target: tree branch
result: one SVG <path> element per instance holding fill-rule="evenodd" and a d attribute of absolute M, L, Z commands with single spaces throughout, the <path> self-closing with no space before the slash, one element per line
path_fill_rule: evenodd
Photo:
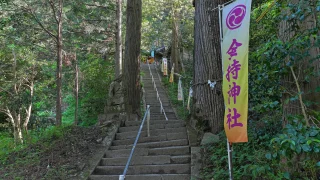
<path fill-rule="evenodd" d="M 310 127 L 309 121 L 307 117 L 307 116 L 303 102 L 301 93 L 300 86 L 298 82 L 298 80 L 296 76 L 292 66 L 290 66 L 290 69 L 294 78 L 298 92 L 299 101 L 300 103 L 301 109 L 305 119 L 306 123 L 307 126 Z"/>
<path fill-rule="evenodd" d="M 117 11 L 115 9 L 111 9 L 110 7 L 99 5 L 94 4 L 82 3 L 87 6 L 96 7 L 100 8 L 107 9 L 114 11 Z"/>
<path fill-rule="evenodd" d="M 57 42 L 58 37 L 55 35 L 45 27 L 44 26 L 40 20 L 36 17 L 35 12 L 34 13 L 30 7 L 29 9 L 28 9 L 30 13 L 40 27 L 49 35 L 54 38 L 54 41 Z"/>
<path fill-rule="evenodd" d="M 52 0 L 48 0 L 49 3 L 53 12 L 54 18 L 56 21 L 58 25 L 59 23 L 59 21 L 57 17 L 55 9 L 54 4 Z"/>
<path fill-rule="evenodd" d="M 6 92 L 9 94 L 13 97 L 13 93 L 10 92 L 6 90 L 1 87 L 0 88 L 1 90 L 2 88 L 2 91 Z M 0 91 L 0 92 L 1 92 L 1 91 Z"/>

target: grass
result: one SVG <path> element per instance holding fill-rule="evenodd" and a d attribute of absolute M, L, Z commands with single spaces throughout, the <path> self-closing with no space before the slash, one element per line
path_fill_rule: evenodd
<path fill-rule="evenodd" d="M 24 143 L 19 145 L 16 145 L 12 134 L 5 132 L 0 132 L 0 164 L 5 164 L 7 160 L 9 155 L 12 153 L 20 151 L 31 145 L 36 143 L 41 140 L 45 145 L 50 146 L 51 141 L 53 140 L 60 139 L 67 132 L 70 127 L 69 125 L 64 125 L 60 127 L 52 126 L 50 126 L 46 128 L 35 130 L 31 130 L 28 135 L 24 133 Z M 31 158 L 26 158 L 29 159 L 33 159 Z"/>

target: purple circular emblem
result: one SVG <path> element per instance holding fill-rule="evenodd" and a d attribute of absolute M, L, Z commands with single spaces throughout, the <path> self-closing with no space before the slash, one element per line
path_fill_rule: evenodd
<path fill-rule="evenodd" d="M 232 30 L 236 29 L 240 27 L 244 18 L 246 14 L 246 6 L 244 5 L 237 5 L 239 6 L 235 6 L 229 13 L 226 19 L 226 24 L 229 29 Z"/>

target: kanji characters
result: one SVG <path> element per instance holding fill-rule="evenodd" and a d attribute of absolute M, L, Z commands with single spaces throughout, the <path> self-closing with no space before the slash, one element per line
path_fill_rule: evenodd
<path fill-rule="evenodd" d="M 235 60 L 233 60 L 233 64 L 229 65 L 227 71 L 226 75 L 226 79 L 227 79 L 229 83 L 230 81 L 230 72 L 233 76 L 231 77 L 236 80 L 238 77 L 238 72 L 241 68 L 241 64 L 239 64 L 239 61 Z"/>
<path fill-rule="evenodd" d="M 233 86 L 231 85 L 229 85 L 229 89 L 230 89 L 228 92 L 228 102 L 230 105 L 230 99 L 232 96 L 234 104 L 236 104 L 236 100 L 237 96 L 238 96 L 240 95 L 241 87 L 234 82 L 233 81 Z"/>
<path fill-rule="evenodd" d="M 233 56 L 237 56 L 237 48 L 243 45 L 242 44 L 242 43 L 237 42 L 236 38 L 235 40 L 234 38 L 233 41 L 227 52 L 228 55 L 229 53 L 230 57 L 229 59 L 230 61 Z"/>
<path fill-rule="evenodd" d="M 228 112 L 229 112 L 227 116 L 227 120 L 228 128 L 230 129 L 234 127 L 243 127 L 243 124 L 239 122 L 238 121 L 238 120 L 241 116 L 238 112 L 236 108 L 233 108 L 233 117 L 231 113 L 232 113 L 232 112 L 230 108 L 228 108 Z"/>

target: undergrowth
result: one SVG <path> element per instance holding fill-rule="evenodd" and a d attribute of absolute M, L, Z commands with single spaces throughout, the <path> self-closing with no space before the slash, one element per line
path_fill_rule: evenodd
<path fill-rule="evenodd" d="M 44 146 L 46 147 L 50 147 L 53 140 L 56 140 L 61 138 L 65 135 L 64 134 L 68 132 L 71 126 L 64 126 L 58 127 L 54 126 L 50 126 L 46 128 L 30 131 L 29 132 L 29 133 L 24 136 L 24 143 L 19 145 L 18 145 L 14 143 L 14 139 L 11 134 L 7 133 L 0 133 L 0 169 L 1 167 L 2 169 L 1 164 L 4 165 L 7 161 L 10 154 L 17 152 L 21 152 L 21 151 L 29 146 L 33 145 L 40 141 L 41 141 Z M 26 158 L 26 161 L 22 161 L 21 163 L 27 163 L 33 158 Z M 17 162 L 18 164 L 21 162 Z"/>
<path fill-rule="evenodd" d="M 271 180 L 280 179 L 302 179 L 300 180 L 309 179 L 316 180 L 320 175 L 320 158 L 319 154 L 320 146 L 320 128 L 303 126 L 297 118 L 293 119 L 283 130 L 280 119 L 282 115 L 278 114 L 265 118 L 261 121 L 249 121 L 248 129 L 249 143 L 239 143 L 233 144 L 233 152 L 232 156 L 233 162 L 233 173 L 234 179 L 244 180 L 251 179 Z M 201 173 L 202 179 L 212 179 L 216 180 L 229 178 L 228 167 L 228 162 L 226 142 L 226 137 L 224 132 L 219 133 L 220 142 L 203 147 L 205 154 L 204 161 L 204 166 Z"/>

